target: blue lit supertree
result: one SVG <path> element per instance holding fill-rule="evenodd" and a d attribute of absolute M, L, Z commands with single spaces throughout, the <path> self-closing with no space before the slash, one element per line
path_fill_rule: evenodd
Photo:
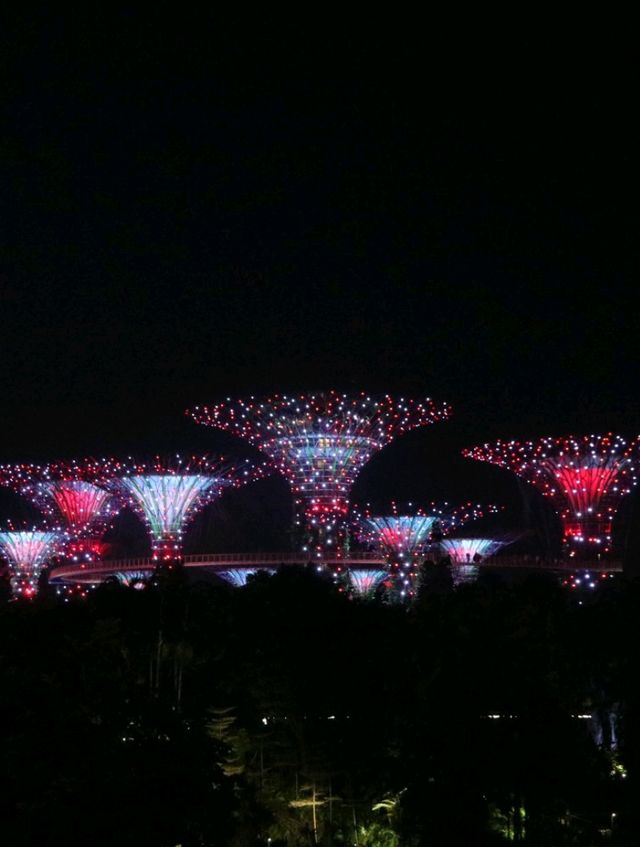
<path fill-rule="evenodd" d="M 123 470 L 122 475 L 113 479 L 111 484 L 123 499 L 130 504 L 146 523 L 151 539 L 153 558 L 158 564 L 169 566 L 183 559 L 183 535 L 186 524 L 201 508 L 219 498 L 227 489 L 245 484 L 267 474 L 266 465 L 255 466 L 247 461 L 232 463 L 221 457 L 206 456 L 183 458 L 177 456 L 169 459 L 157 457 L 148 462 L 129 461 Z"/>
<path fill-rule="evenodd" d="M 102 539 L 111 522 L 121 507 L 120 501 L 107 488 L 108 481 L 122 471 L 120 465 L 116 460 L 108 458 L 99 459 L 87 458 L 66 462 L 60 461 L 44 465 L 24 464 L 0 466 L 0 484 L 11 486 L 15 491 L 27 498 L 42 511 L 48 520 L 62 524 L 69 537 L 66 553 L 71 561 L 92 562 L 102 557 L 106 546 Z"/>
<path fill-rule="evenodd" d="M 254 576 L 259 572 L 265 572 L 271 575 L 276 571 L 272 569 L 249 567 L 236 567 L 222 570 L 216 570 L 215 573 L 227 582 L 237 588 L 244 587 L 247 583 L 249 578 Z"/>
<path fill-rule="evenodd" d="M 8 562 L 11 575 L 11 586 L 15 596 L 32 597 L 37 593 L 38 581 L 42 568 L 50 558 L 61 551 L 64 539 L 62 534 L 58 530 L 42 529 L 9 530 L 0 532 L 0 550 Z"/>
<path fill-rule="evenodd" d="M 144 589 L 149 578 L 148 572 L 137 570 L 131 571 L 119 571 L 114 574 L 115 578 L 119 584 L 128 588 L 140 589 Z"/>
<path fill-rule="evenodd" d="M 197 407 L 187 412 L 199 423 L 228 431 L 248 441 L 267 455 L 289 483 L 293 493 L 296 512 L 296 525 L 305 529 L 303 551 L 321 559 L 325 550 L 338 550 L 348 518 L 350 492 L 358 474 L 371 457 L 401 433 L 448 418 L 451 413 L 450 405 L 428 399 L 418 400 L 328 391 L 294 396 L 276 395 L 264 399 L 229 400 L 209 406 Z"/>
<path fill-rule="evenodd" d="M 354 568 L 350 568 L 348 573 L 351 586 L 354 592 L 361 597 L 370 596 L 388 575 L 386 570 L 379 568 L 374 569 Z"/>

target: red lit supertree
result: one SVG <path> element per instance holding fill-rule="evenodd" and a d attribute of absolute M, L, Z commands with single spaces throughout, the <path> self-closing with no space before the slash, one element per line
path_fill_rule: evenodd
<path fill-rule="evenodd" d="M 635 465 L 640 437 L 628 441 L 621 436 L 610 433 L 606 435 L 571 436 L 556 438 L 546 437 L 527 442 L 501 441 L 464 450 L 462 455 L 509 469 L 537 488 L 546 497 L 550 498 L 562 520 L 564 545 L 572 557 L 577 553 L 591 557 L 595 554 L 609 552 L 611 544 L 613 520 L 622 498 L 629 493 L 636 482 Z"/>
<path fill-rule="evenodd" d="M 14 595 L 32 599 L 37 593 L 39 577 L 43 566 L 54 556 L 62 551 L 66 539 L 59 529 L 49 528 L 16 529 L 11 527 L 0 533 L 0 551 L 8 563 L 11 577 L 11 587 Z"/>
<path fill-rule="evenodd" d="M 117 460 L 88 458 L 66 462 L 56 462 L 45 465 L 21 464 L 10 466 L 0 466 L 0 484 L 8 485 L 27 498 L 44 513 L 48 520 L 62 524 L 69 538 L 66 555 L 75 561 L 92 562 L 101 558 L 107 546 L 102 540 L 105 532 L 121 507 L 121 502 L 107 489 L 107 482 L 121 471 Z"/>
<path fill-rule="evenodd" d="M 150 535 L 154 560 L 160 565 L 171 567 L 183 559 L 183 535 L 186 524 L 201 508 L 219 498 L 227 489 L 239 486 L 265 476 L 268 472 L 265 464 L 256 467 L 247 461 L 232 463 L 221 456 L 200 456 L 163 458 L 158 456 L 149 461 L 136 461 L 131 459 L 121 465 L 120 474 L 111 480 L 110 485 L 115 492 L 136 511 L 146 524 Z"/>
<path fill-rule="evenodd" d="M 290 484 L 296 509 L 296 525 L 306 529 L 303 550 L 320 559 L 326 549 L 337 550 L 348 519 L 350 491 L 360 471 L 373 455 L 403 432 L 448 418 L 451 413 L 450 405 L 428 399 L 418 400 L 361 394 L 341 394 L 335 391 L 292 395 L 276 395 L 264 399 L 229 400 L 209 406 L 196 407 L 188 412 L 196 422 L 228 431 L 246 440 L 266 454 Z"/>
<path fill-rule="evenodd" d="M 432 503 L 424 508 L 416 508 L 410 503 L 400 507 L 393 501 L 385 514 L 375 514 L 367 507 L 362 514 L 356 512 L 356 532 L 359 541 L 380 554 L 387 562 L 391 575 L 398 584 L 400 595 L 412 594 L 420 563 L 432 541 L 436 540 L 471 521 L 478 520 L 486 515 L 498 512 L 498 507 L 493 505 L 483 506 L 469 502 L 456 506 L 446 503 Z"/>

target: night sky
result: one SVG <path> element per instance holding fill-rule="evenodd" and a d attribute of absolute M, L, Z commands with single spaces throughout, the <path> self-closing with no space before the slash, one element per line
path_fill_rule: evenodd
<path fill-rule="evenodd" d="M 272 27 L 206 19 L 187 23 L 112 13 L 108 21 L 45 14 L 4 30 L 0 180 L 3 207 L 0 234 L 0 379 L 2 390 L 0 461 L 43 459 L 76 455 L 218 448 L 252 456 L 247 446 L 184 419 L 185 407 L 230 395 L 324 388 L 427 394 L 454 404 L 455 420 L 407 436 L 373 461 L 360 482 L 359 497 L 517 496 L 517 483 L 503 472 L 459 459 L 459 447 L 490 439 L 612 429 L 631 436 L 638 433 L 638 313 L 631 303 L 637 277 L 637 182 L 634 101 L 625 69 L 585 54 L 552 65 L 542 45 L 523 58 L 491 59 L 463 48 L 434 55 L 428 43 L 329 31 L 313 41 L 303 24 Z M 265 482 L 251 510 L 287 512 L 286 486 Z"/>

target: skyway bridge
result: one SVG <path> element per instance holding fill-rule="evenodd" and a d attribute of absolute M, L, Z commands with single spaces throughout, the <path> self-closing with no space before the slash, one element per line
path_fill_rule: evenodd
<path fill-rule="evenodd" d="M 246 553 L 203 553 L 184 556 L 184 565 L 189 570 L 203 569 L 212 573 L 231 569 L 274 570 L 282 566 L 299 566 L 316 565 L 320 567 L 351 569 L 378 569 L 386 567 L 386 562 L 375 554 L 366 552 L 355 552 L 346 557 L 323 555 L 322 559 L 314 560 L 304 553 L 288 552 Z M 616 559 L 578 560 L 545 559 L 533 556 L 521 556 L 498 555 L 477 563 L 481 569 L 502 570 L 514 569 L 533 572 L 570 573 L 587 570 L 592 572 L 613 573 L 622 572 L 622 562 Z M 91 564 L 69 562 L 53 569 L 49 577 L 51 582 L 77 584 L 97 584 L 117 574 L 136 572 L 151 575 L 158 564 L 150 557 L 140 557 L 114 560 L 107 560 Z M 461 564 L 477 564 L 470 562 Z"/>

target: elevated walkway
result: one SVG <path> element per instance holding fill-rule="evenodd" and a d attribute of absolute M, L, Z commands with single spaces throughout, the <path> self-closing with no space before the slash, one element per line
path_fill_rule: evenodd
<path fill-rule="evenodd" d="M 301 553 L 289 552 L 279 552 L 255 553 L 223 553 L 186 555 L 183 561 L 187 569 L 206 569 L 210 571 L 244 568 L 261 569 L 274 569 L 280 566 L 314 564 L 313 560 Z M 125 573 L 134 571 L 151 574 L 156 567 L 152 557 L 142 557 L 116 560 L 107 560 L 93 564 L 67 563 L 52 570 L 49 581 L 61 583 L 96 584 L 118 573 Z M 530 556 L 517 556 L 500 555 L 480 562 L 480 567 L 494 570 L 513 569 L 558 573 L 570 573 L 579 570 L 608 573 L 622 571 L 622 562 L 618 560 L 584 561 L 570 560 L 545 560 Z M 346 558 L 326 556 L 319 563 L 332 568 L 338 566 L 343 568 L 378 569 L 385 566 L 384 560 L 370 552 L 355 552 Z"/>

